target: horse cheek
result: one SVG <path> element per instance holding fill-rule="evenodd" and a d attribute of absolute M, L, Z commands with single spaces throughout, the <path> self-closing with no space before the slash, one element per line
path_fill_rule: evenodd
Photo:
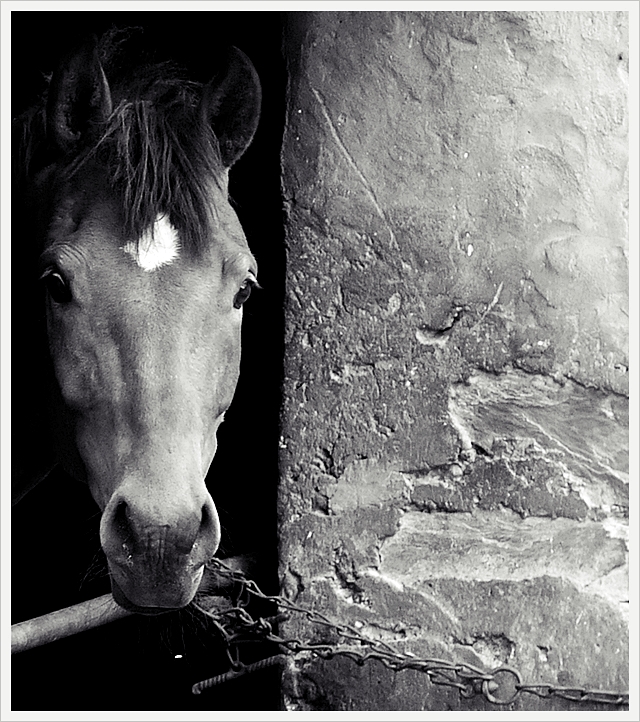
<path fill-rule="evenodd" d="M 205 436 L 202 447 L 204 452 L 203 462 L 207 470 L 215 455 L 217 445 L 216 434 L 225 414 L 232 403 L 240 374 L 240 329 L 231 327 L 223 337 L 219 333 L 216 339 L 210 343 L 210 347 L 217 350 L 209 355 L 209 371 L 206 375 L 206 387 L 199 397 L 209 400 L 203 411 L 204 417 L 202 427 L 205 431 Z"/>

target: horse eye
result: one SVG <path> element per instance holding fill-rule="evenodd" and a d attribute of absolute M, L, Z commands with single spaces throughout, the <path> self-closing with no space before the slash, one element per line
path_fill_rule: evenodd
<path fill-rule="evenodd" d="M 234 303 L 233 304 L 234 308 L 239 309 L 246 301 L 250 297 L 253 286 L 255 285 L 255 281 L 251 278 L 247 278 L 243 283 L 240 288 L 234 299 Z"/>
<path fill-rule="evenodd" d="M 72 296 L 70 286 L 60 272 L 54 270 L 50 270 L 43 275 L 42 279 L 46 286 L 48 292 L 53 301 L 60 304 L 68 303 L 72 300 Z"/>

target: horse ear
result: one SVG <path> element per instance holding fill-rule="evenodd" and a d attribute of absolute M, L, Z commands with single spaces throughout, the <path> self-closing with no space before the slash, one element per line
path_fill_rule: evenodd
<path fill-rule="evenodd" d="M 102 67 L 98 58 L 97 39 L 93 35 L 63 59 L 53 75 L 49 90 L 46 113 L 48 134 L 61 151 L 66 152 L 95 133 L 95 127 L 109 116 L 112 107 L 110 90 Z"/>
<path fill-rule="evenodd" d="M 236 162 L 248 147 L 256 131 L 260 115 L 261 97 L 261 87 L 258 75 L 250 60 L 239 49 L 232 47 L 229 52 L 226 73 L 217 76 L 205 87 L 201 103 L 202 120 L 211 125 L 218 139 L 223 165 L 228 168 Z"/>

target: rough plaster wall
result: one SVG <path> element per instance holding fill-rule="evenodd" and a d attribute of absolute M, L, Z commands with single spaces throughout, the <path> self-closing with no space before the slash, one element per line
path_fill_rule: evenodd
<path fill-rule="evenodd" d="M 292 13 L 287 38 L 290 85 L 283 162 L 287 223 L 286 355 L 280 492 L 282 589 L 292 598 L 417 655 L 458 659 L 489 668 L 507 663 L 520 669 L 526 681 L 618 689 L 628 688 L 627 606 L 628 420 L 627 299 L 627 17 L 623 12 L 335 13 Z M 419 672 L 391 672 L 375 661 L 361 667 L 348 660 L 299 660 L 286 674 L 285 691 L 289 709 L 486 709 L 483 699 L 463 700 L 453 688 L 432 686 Z M 524 695 L 514 709 L 569 709 L 572 703 Z M 292 620 L 284 631 L 318 641 L 327 633 Z"/>

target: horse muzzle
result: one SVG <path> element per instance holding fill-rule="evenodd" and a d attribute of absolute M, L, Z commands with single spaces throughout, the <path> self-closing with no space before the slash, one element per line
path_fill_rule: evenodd
<path fill-rule="evenodd" d="M 115 493 L 104 510 L 100 530 L 101 542 L 108 561 L 114 597 L 120 605 L 132 611 L 151 614 L 185 607 L 191 602 L 201 582 L 205 563 L 215 555 L 220 539 L 220 525 L 215 507 L 208 492 L 198 496 L 181 495 L 172 502 L 165 497 L 160 504 L 153 503 L 125 488 Z"/>

